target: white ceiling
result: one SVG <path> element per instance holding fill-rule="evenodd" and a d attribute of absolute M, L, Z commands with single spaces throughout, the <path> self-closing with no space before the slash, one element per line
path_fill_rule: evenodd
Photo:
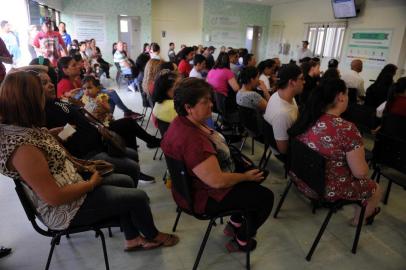
<path fill-rule="evenodd" d="M 253 4 L 268 5 L 272 6 L 275 5 L 287 3 L 303 1 L 304 0 L 228 0 L 226 1 L 233 2 L 240 2 Z"/>

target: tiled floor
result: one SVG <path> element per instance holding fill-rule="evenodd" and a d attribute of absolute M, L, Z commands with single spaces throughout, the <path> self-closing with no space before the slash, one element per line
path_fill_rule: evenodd
<path fill-rule="evenodd" d="M 304 258 L 327 212 L 321 209 L 313 216 L 307 202 L 293 189 L 287 198 L 278 219 L 269 218 L 257 234 L 258 247 L 252 254 L 252 269 L 324 269 L 328 270 L 343 269 L 371 270 L 378 269 L 396 270 L 406 269 L 406 192 L 397 186 L 393 186 L 389 205 L 382 207 L 382 212 L 375 221 L 374 226 L 363 227 L 357 255 L 350 252 L 355 229 L 347 225 L 352 213 L 351 207 L 347 207 L 333 217 L 315 253 L 311 262 L 307 262 Z M 0 175 L 0 245 L 13 247 L 13 254 L 0 260 L 0 269 L 14 269 L 23 270 L 44 268 L 49 249 L 49 239 L 35 233 L 26 217 L 15 193 L 13 182 Z M 191 269 L 207 224 L 187 216 L 182 215 L 177 232 L 181 240 L 177 247 L 130 253 L 123 252 L 123 236 L 118 229 L 113 229 L 113 238 L 107 238 L 107 245 L 111 269 L 168 269 L 172 270 Z M 50 269 L 104 269 L 104 264 L 100 241 L 94 237 L 94 233 L 72 235 L 70 239 L 63 238 L 60 245 L 56 248 Z M 151 199 L 151 205 L 158 228 L 168 233 L 171 229 L 175 216 L 175 206 L 170 193 L 159 179 L 163 175 L 165 168 L 164 161 L 152 161 L 153 151 L 147 150 L 141 141 L 140 155 L 143 172 L 156 176 L 158 182 L 152 185 L 139 187 L 147 191 Z M 201 261 L 200 269 L 244 269 L 245 254 L 228 254 L 224 247 L 228 239 L 222 234 L 222 226 L 218 226 L 213 229 Z M 269 166 L 271 173 L 264 185 L 272 189 L 276 195 L 276 204 L 285 185 L 282 174 L 282 169 L 278 161 L 271 159 Z M 119 93 L 127 105 L 137 111 L 141 111 L 140 95 L 120 89 Z M 258 160 L 262 150 L 261 145 L 257 143 L 253 159 Z M 250 145 L 248 141 L 245 150 L 249 154 Z M 123 113 L 117 109 L 116 116 L 120 117 Z M 151 133 L 155 132 L 155 128 L 149 127 Z M 382 180 L 383 185 L 386 186 L 386 181 Z"/>

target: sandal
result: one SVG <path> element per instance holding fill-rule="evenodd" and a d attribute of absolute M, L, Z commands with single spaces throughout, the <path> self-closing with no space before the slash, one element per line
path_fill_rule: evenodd
<path fill-rule="evenodd" d="M 381 209 L 380 207 L 376 207 L 373 214 L 372 214 L 368 217 L 365 219 L 365 225 L 372 225 L 374 221 L 374 218 L 380 213 Z"/>
<path fill-rule="evenodd" d="M 176 245 L 179 241 L 179 237 L 173 234 L 171 234 L 161 233 L 161 234 L 166 236 L 164 240 L 159 241 L 157 240 L 151 240 L 155 243 L 159 245 L 157 246 L 170 247 Z"/>
<path fill-rule="evenodd" d="M 156 248 L 160 246 L 161 245 L 155 242 L 144 239 L 144 241 L 138 245 L 133 246 L 129 247 L 127 247 L 123 250 L 126 252 L 138 251 L 143 250 L 150 250 Z"/>

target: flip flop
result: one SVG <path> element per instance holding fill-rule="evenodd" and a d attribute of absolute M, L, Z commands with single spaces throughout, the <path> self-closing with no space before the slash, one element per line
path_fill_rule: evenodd
<path fill-rule="evenodd" d="M 171 234 L 165 234 L 168 236 L 162 241 L 153 241 L 158 244 L 160 245 L 158 246 L 169 247 L 176 245 L 179 241 L 179 237 L 175 235 Z"/>
<path fill-rule="evenodd" d="M 161 245 L 160 244 L 155 242 L 149 241 L 145 241 L 145 242 L 135 246 L 130 247 L 126 247 L 124 250 L 125 252 L 129 252 L 145 250 L 150 250 L 156 248 L 157 248 Z"/>
<path fill-rule="evenodd" d="M 372 214 L 368 217 L 365 219 L 365 225 L 372 225 L 374 221 L 374 218 L 381 212 L 381 208 L 380 207 L 376 207 L 373 214 Z"/>

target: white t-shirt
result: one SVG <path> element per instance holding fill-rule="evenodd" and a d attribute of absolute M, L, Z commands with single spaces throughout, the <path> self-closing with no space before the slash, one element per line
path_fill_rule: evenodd
<path fill-rule="evenodd" d="M 359 73 L 353 70 L 350 71 L 345 73 L 341 76 L 341 78 L 346 84 L 347 88 L 353 88 L 357 89 L 357 92 L 358 96 L 365 96 L 364 81 L 364 80 L 359 74 Z"/>
<path fill-rule="evenodd" d="M 306 57 L 311 57 L 309 58 L 313 57 L 313 52 L 312 54 L 311 50 L 307 49 L 299 48 L 298 53 L 298 58 L 296 59 L 300 60 Z"/>
<path fill-rule="evenodd" d="M 201 73 L 199 72 L 194 68 L 190 71 L 189 77 L 193 77 L 203 79 L 203 77 Z"/>
<path fill-rule="evenodd" d="M 298 107 L 294 98 L 291 104 L 280 97 L 278 92 L 275 92 L 271 97 L 268 102 L 266 110 L 264 115 L 264 119 L 273 127 L 274 136 L 275 140 L 282 140 L 280 141 L 288 140 L 289 138 L 287 131 L 293 124 L 296 120 L 298 116 Z"/>
<path fill-rule="evenodd" d="M 268 91 L 269 89 L 270 91 L 270 85 L 269 76 L 264 75 L 266 74 L 261 74 L 259 78 L 260 81 L 263 81 Z"/>

